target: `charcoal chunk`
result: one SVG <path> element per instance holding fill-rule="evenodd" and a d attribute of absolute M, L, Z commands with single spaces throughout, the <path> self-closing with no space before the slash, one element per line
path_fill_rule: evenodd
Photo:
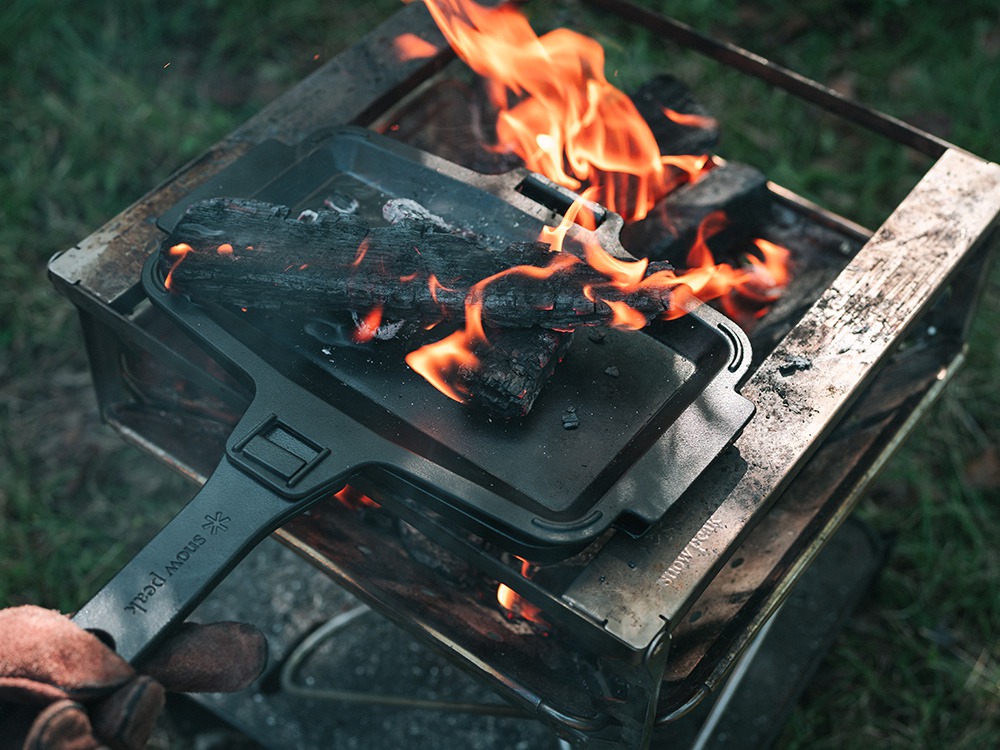
<path fill-rule="evenodd" d="M 484 407 L 496 416 L 509 419 L 526 416 L 570 344 L 572 335 L 539 328 L 496 330 L 489 335 L 491 345 L 480 354 L 478 368 L 462 373 L 463 384 L 475 403 Z"/>
<path fill-rule="evenodd" d="M 627 226 L 622 237 L 623 245 L 634 255 L 658 261 L 665 260 L 680 268 L 686 267 L 686 256 L 694 241 L 700 224 L 712 212 L 721 210 L 726 214 L 727 228 L 712 238 L 711 247 L 718 254 L 724 254 L 728 247 L 755 235 L 770 215 L 771 197 L 765 176 L 755 168 L 741 163 L 729 162 L 714 168 L 694 183 L 682 186 L 661 200 L 644 220 Z"/>
<path fill-rule="evenodd" d="M 630 97 L 638 110 L 651 129 L 662 154 L 676 155 L 683 154 L 700 155 L 710 153 L 716 148 L 720 138 L 720 129 L 718 123 L 698 101 L 685 83 L 669 75 L 659 75 L 642 84 Z M 663 113 L 665 108 L 677 113 L 698 118 L 695 124 L 681 124 Z"/>

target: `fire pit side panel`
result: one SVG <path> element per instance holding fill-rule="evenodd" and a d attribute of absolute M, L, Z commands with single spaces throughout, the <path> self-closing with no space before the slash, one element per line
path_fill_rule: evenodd
<path fill-rule="evenodd" d="M 780 493 L 887 360 L 897 345 L 967 259 L 976 252 L 1000 213 L 1000 167 L 958 151 L 949 151 L 938 161 L 749 381 L 743 391 L 759 411 L 727 454 L 689 490 L 692 503 L 705 509 L 677 519 L 669 514 L 661 524 L 665 533 L 652 533 L 637 545 L 619 538 L 609 544 L 563 596 L 569 602 L 605 624 L 607 630 L 637 649 L 650 642 L 664 626 L 671 630 L 726 561 L 758 517 Z"/>

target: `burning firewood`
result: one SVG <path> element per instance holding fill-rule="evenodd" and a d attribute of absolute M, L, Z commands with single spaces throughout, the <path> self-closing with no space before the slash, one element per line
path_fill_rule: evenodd
<path fill-rule="evenodd" d="M 771 196 L 767 188 L 767 178 L 758 170 L 745 164 L 730 162 L 713 168 L 692 184 L 684 185 L 666 196 L 653 208 L 645 219 L 626 226 L 622 234 L 622 244 L 649 259 L 664 260 L 681 265 L 702 223 L 709 214 L 722 210 L 727 220 L 727 230 L 713 239 L 713 247 L 718 253 L 744 241 L 756 233 L 770 212 Z"/>
<path fill-rule="evenodd" d="M 459 387 L 469 394 L 472 401 L 498 416 L 508 418 L 526 416 L 573 339 L 570 335 L 535 327 L 526 329 L 501 329 L 488 334 L 490 345 L 477 352 L 478 367 L 459 369 Z"/>
<path fill-rule="evenodd" d="M 559 331 L 621 322 L 626 305 L 627 326 L 638 328 L 670 308 L 672 285 L 643 282 L 672 268 L 668 263 L 650 264 L 635 285 L 624 286 L 569 252 L 555 253 L 542 242 L 517 242 L 498 249 L 479 238 L 444 233 L 434 222 L 412 220 L 375 228 L 359 217 L 320 211 L 312 222 L 291 219 L 287 208 L 250 200 L 214 199 L 194 204 L 176 226 L 164 246 L 161 262 L 169 267 L 168 282 L 172 289 L 233 306 L 301 312 L 380 309 L 385 318 L 432 322 L 445 318 L 463 322 L 470 299 L 480 303 L 484 322 L 495 327 L 516 328 L 539 327 Z"/>
<path fill-rule="evenodd" d="M 476 236 L 448 234 L 438 221 L 409 214 L 388 227 L 371 227 L 363 219 L 335 212 L 320 212 L 307 221 L 291 219 L 287 208 L 246 200 L 217 199 L 192 205 L 165 243 L 161 259 L 171 289 L 238 307 L 268 308 L 313 315 L 331 310 L 378 311 L 378 317 L 434 320 L 448 316 L 461 321 L 471 283 L 521 265 L 535 269 L 546 268 L 554 260 L 550 247 L 542 243 L 514 243 L 498 251 Z M 569 333 L 534 326 L 548 318 L 562 329 L 607 318 L 614 313 L 606 304 L 603 310 L 582 292 L 584 282 L 607 284 L 607 279 L 590 269 L 580 277 L 581 264 L 560 283 L 536 284 L 534 303 L 524 306 L 526 284 L 514 274 L 498 279 L 493 293 L 483 300 L 488 318 L 516 324 L 521 328 L 491 328 L 487 345 L 475 346 L 475 367 L 462 367 L 456 372 L 457 388 L 494 415 L 506 418 L 526 416 L 571 341 Z M 649 306 L 652 314 L 662 311 L 663 300 Z"/>
<path fill-rule="evenodd" d="M 233 307 L 280 310 L 289 317 L 314 318 L 337 312 L 351 311 L 356 317 L 355 343 L 378 336 L 384 320 L 432 324 L 443 321 L 466 327 L 406 355 L 406 363 L 449 397 L 462 401 L 473 400 L 504 417 L 525 415 L 568 344 L 566 333 L 589 325 L 640 329 L 655 318 L 680 316 L 690 304 L 722 296 L 746 284 L 770 288 L 781 282 L 767 270 L 772 261 L 782 265 L 785 252 L 779 247 L 745 269 L 715 263 L 704 241 L 726 227 L 722 212 L 710 213 L 701 223 L 687 260 L 687 271 L 675 273 L 670 263 L 620 260 L 580 234 L 562 249 L 564 226 L 541 232 L 548 242 L 515 242 L 499 248 L 475 233 L 453 233 L 440 219 L 406 204 L 399 220 L 387 226 L 372 226 L 363 218 L 334 211 L 309 212 L 293 220 L 288 208 L 251 200 L 218 198 L 194 204 L 178 222 L 159 255 L 168 289 Z"/>

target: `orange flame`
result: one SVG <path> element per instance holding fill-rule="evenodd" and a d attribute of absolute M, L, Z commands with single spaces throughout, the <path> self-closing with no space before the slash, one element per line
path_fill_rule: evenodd
<path fill-rule="evenodd" d="M 381 505 L 350 485 L 345 485 L 341 490 L 333 495 L 335 499 L 346 507 L 355 510 L 359 510 L 364 507 L 373 508 L 380 508 Z"/>
<path fill-rule="evenodd" d="M 763 260 L 749 254 L 745 257 L 748 265 L 744 279 L 731 290 L 720 302 L 725 313 L 744 328 L 748 328 L 766 313 L 777 299 L 789 279 L 789 251 L 785 248 L 762 239 L 756 239 L 755 244 L 762 256 Z"/>
<path fill-rule="evenodd" d="M 393 44 L 397 57 L 400 62 L 407 62 L 416 59 L 420 59 L 432 57 L 438 52 L 437 48 L 430 42 L 420 37 L 413 33 L 402 33 L 394 39 Z"/>
<path fill-rule="evenodd" d="M 669 108 L 662 108 L 663 114 L 672 121 L 680 125 L 690 127 L 715 128 L 718 124 L 717 120 L 713 117 L 686 113 L 681 113 Z"/>
<path fill-rule="evenodd" d="M 757 270 L 766 275 L 762 280 L 764 286 L 772 288 L 780 288 L 786 286 L 790 278 L 789 260 L 790 254 L 788 249 L 763 239 L 756 239 L 755 244 L 762 254 L 765 260 L 760 261 L 752 256 L 747 257 Z"/>
<path fill-rule="evenodd" d="M 475 370 L 479 365 L 479 359 L 476 353 L 477 348 L 489 345 L 482 321 L 482 307 L 486 288 L 497 279 L 510 275 L 520 275 L 536 279 L 547 278 L 581 261 L 573 255 L 558 253 L 547 267 L 515 266 L 499 272 L 476 283 L 470 288 L 465 301 L 465 328 L 454 332 L 442 340 L 424 346 L 406 355 L 405 362 L 415 371 L 446 396 L 458 402 L 466 402 L 469 396 L 457 377 L 462 370 Z M 433 295 L 436 288 L 444 288 L 432 277 L 434 284 L 430 287 Z"/>
<path fill-rule="evenodd" d="M 647 325 L 647 318 L 620 298 L 642 291 L 671 291 L 671 307 L 665 317 L 678 317 L 700 302 L 723 297 L 722 305 L 749 305 L 763 311 L 786 279 L 775 265 L 784 267 L 788 257 L 758 243 L 764 261 L 751 257 L 745 269 L 715 263 L 706 241 L 726 226 L 723 213 L 709 215 L 700 227 L 685 270 L 648 273 L 649 261 L 625 261 L 611 256 L 595 242 L 584 241 L 583 258 L 562 251 L 565 239 L 575 221 L 592 229 L 596 224 L 592 215 L 580 217 L 585 200 L 596 200 L 630 220 L 642 219 L 659 199 L 683 182 L 695 180 L 714 165 L 708 155 L 661 155 L 650 129 L 628 97 L 609 83 L 604 75 L 604 53 L 597 41 L 562 28 L 539 37 L 511 3 L 487 8 L 469 0 L 423 0 L 451 47 L 474 71 L 485 78 L 491 100 L 498 111 L 496 127 L 498 147 L 518 154 L 528 167 L 573 190 L 585 189 L 557 227 L 544 227 L 539 237 L 558 259 L 545 267 L 514 267 L 474 284 L 466 297 L 464 329 L 408 355 L 407 363 L 449 397 L 462 402 L 468 395 L 455 379 L 461 369 L 478 367 L 477 349 L 489 344 L 481 321 L 485 289 L 498 278 L 512 273 L 541 280 L 583 261 L 608 279 L 608 284 L 590 284 L 580 290 L 591 302 L 606 304 L 613 314 L 612 326 L 634 329 Z M 685 126 L 715 127 L 714 119 L 664 110 L 665 117 Z M 436 279 L 430 279 L 432 297 L 436 298 Z"/>
<path fill-rule="evenodd" d="M 575 224 L 591 229 L 596 229 L 596 219 L 593 212 L 587 204 L 594 198 L 598 191 L 596 187 L 590 187 L 581 192 L 566 211 L 558 225 L 554 227 L 543 226 L 538 237 L 538 241 L 550 245 L 550 252 L 561 252 L 565 238 L 571 227 Z"/>
<path fill-rule="evenodd" d="M 601 301 L 608 305 L 613 311 L 613 316 L 611 324 L 614 327 L 636 330 L 639 330 L 646 326 L 648 322 L 645 315 L 635 310 L 623 301 L 606 300 L 602 298 Z"/>
<path fill-rule="evenodd" d="M 164 280 L 164 288 L 170 291 L 172 283 L 174 271 L 189 253 L 193 251 L 192 247 L 186 243 L 180 243 L 169 248 L 168 254 L 175 259 L 168 272 Z"/>
<path fill-rule="evenodd" d="M 688 269 L 676 275 L 675 279 L 656 279 L 661 274 L 653 274 L 641 283 L 645 284 L 668 283 L 675 284 L 671 308 L 666 317 L 672 319 L 680 316 L 693 306 L 715 299 L 729 316 L 745 327 L 754 319 L 761 317 L 779 296 L 789 277 L 789 250 L 762 239 L 754 240 L 763 257 L 763 261 L 750 254 L 745 256 L 746 267 L 734 267 L 727 263 L 716 263 L 706 241 L 726 227 L 726 217 L 722 211 L 715 211 L 706 216 L 699 227 L 695 240 L 687 257 Z"/>
<path fill-rule="evenodd" d="M 578 205 L 587 199 L 580 197 L 557 228 L 543 228 L 539 240 L 550 243 L 553 259 L 546 267 L 514 266 L 480 281 L 472 286 L 466 298 L 466 326 L 442 340 L 425 346 L 408 355 L 406 362 L 440 391 L 454 400 L 464 402 L 469 396 L 457 377 L 461 369 L 473 370 L 479 365 L 478 348 L 489 345 L 482 321 L 483 302 L 488 286 L 503 276 L 513 275 L 542 280 L 584 262 L 608 279 L 607 285 L 584 285 L 580 291 L 589 300 L 606 304 L 612 311 L 611 326 L 637 330 L 648 324 L 647 316 L 616 297 L 644 291 L 671 290 L 671 306 L 662 316 L 668 319 L 680 317 L 698 304 L 722 297 L 722 307 L 739 322 L 759 317 L 777 297 L 787 280 L 788 250 L 759 239 L 755 242 L 764 259 L 747 256 L 747 267 L 735 268 L 727 263 L 716 263 L 706 241 L 726 227 L 726 217 L 722 211 L 712 212 L 702 221 L 687 259 L 688 269 L 660 271 L 647 275 L 649 260 L 628 261 L 613 257 L 588 235 L 578 237 L 583 243 L 583 258 L 561 250 Z"/>
<path fill-rule="evenodd" d="M 480 362 L 472 350 L 466 331 L 460 330 L 437 342 L 426 345 L 406 355 L 405 360 L 410 367 L 446 396 L 461 403 L 467 401 L 468 393 L 459 384 L 458 373 L 464 368 L 475 369 Z"/>
<path fill-rule="evenodd" d="M 549 626 L 542 616 L 542 610 L 518 594 L 505 584 L 499 583 L 497 591 L 497 602 L 512 616 L 517 616 L 537 624 Z M 532 564 L 520 556 L 516 558 L 521 561 L 521 576 L 529 580 L 533 576 Z"/>
<path fill-rule="evenodd" d="M 587 184 L 597 187 L 599 202 L 631 220 L 643 218 L 655 202 L 682 181 L 696 179 L 709 162 L 663 159 L 653 135 L 629 97 L 608 82 L 604 73 L 604 54 L 599 42 L 567 29 L 557 29 L 538 38 L 523 15 L 508 3 L 491 9 L 467 0 L 424 0 L 430 12 L 455 52 L 476 72 L 486 78 L 491 99 L 499 111 L 496 128 L 499 147 L 515 152 L 530 168 L 575 191 Z M 667 164 L 684 170 L 681 174 Z"/>
<path fill-rule="evenodd" d="M 619 286 L 623 288 L 629 288 L 637 286 L 644 278 L 649 262 L 647 258 L 634 261 L 625 261 L 615 258 L 608 253 L 599 245 L 593 242 L 588 242 L 585 246 L 585 259 L 591 267 L 610 278 Z"/>

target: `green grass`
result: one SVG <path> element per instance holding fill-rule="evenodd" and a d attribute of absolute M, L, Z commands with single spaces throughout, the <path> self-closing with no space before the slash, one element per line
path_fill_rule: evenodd
<path fill-rule="evenodd" d="M 0 8 L 0 346 L 0 605 L 30 601 L 65 609 L 76 607 L 190 494 L 190 489 L 97 424 L 74 314 L 44 278 L 45 260 L 72 245 L 397 7 L 395 0 L 364 4 L 289 2 L 200 3 L 12 0 Z M 869 601 L 836 646 L 781 739 L 780 748 L 994 747 L 1000 734 L 1000 556 L 1000 478 L 985 460 L 1000 446 L 1000 343 L 1000 277 L 993 273 L 973 336 L 969 365 L 865 501 L 861 512 L 878 530 L 896 535 L 889 567 Z M 757 2 L 689 0 L 646 3 L 922 126 L 987 159 L 1000 160 L 1000 14 L 994 0 L 941 3 L 924 0 Z M 926 160 L 794 102 L 791 98 L 603 18 L 592 29 L 607 48 L 610 73 L 626 90 L 658 71 L 673 72 L 688 81 L 724 122 L 723 155 L 755 164 L 774 180 L 866 225 L 877 226 L 927 168 Z M 574 23 L 581 11 L 574 2 L 533 5 L 540 23 Z"/>

